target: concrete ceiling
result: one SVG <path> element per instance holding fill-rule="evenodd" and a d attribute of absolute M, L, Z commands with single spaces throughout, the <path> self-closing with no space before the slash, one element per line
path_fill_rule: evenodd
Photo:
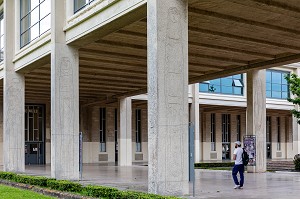
<path fill-rule="evenodd" d="M 300 61 L 300 5 L 298 0 L 241 0 L 189 0 L 189 77 L 190 83 L 246 72 L 254 68 L 261 69 Z M 91 103 L 116 97 L 145 93 L 147 86 L 147 19 L 145 18 L 80 48 L 80 100 L 85 103 Z M 50 100 L 50 63 L 26 74 L 26 99 L 43 99 Z"/>

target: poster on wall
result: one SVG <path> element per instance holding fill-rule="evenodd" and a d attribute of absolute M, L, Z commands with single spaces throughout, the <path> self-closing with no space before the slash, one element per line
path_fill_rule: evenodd
<path fill-rule="evenodd" d="M 244 148 L 247 153 L 248 153 L 249 157 L 249 161 L 248 166 L 255 166 L 256 164 L 256 139 L 255 135 L 248 135 L 244 136 Z"/>

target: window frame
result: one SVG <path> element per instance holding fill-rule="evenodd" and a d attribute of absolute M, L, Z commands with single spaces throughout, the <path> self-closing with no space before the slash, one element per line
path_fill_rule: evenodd
<path fill-rule="evenodd" d="M 136 118 L 135 116 L 136 122 L 136 152 L 142 152 L 142 118 L 141 113 L 142 113 L 141 109 L 136 109 L 135 113 L 136 115 L 135 114 Z"/>
<path fill-rule="evenodd" d="M 244 96 L 244 75 L 242 74 L 238 74 L 238 75 L 234 75 L 226 77 L 205 81 L 199 83 L 199 92 L 216 94 L 231 95 L 240 96 Z M 237 93 L 235 90 L 236 88 L 240 88 L 242 90 Z M 225 92 L 226 87 L 227 88 L 232 90 L 229 92 Z M 205 86 L 207 86 L 208 87 L 204 89 L 206 90 L 203 90 L 200 88 Z M 241 78 L 235 77 L 239 75 L 240 77 Z M 218 82 L 219 83 L 214 83 L 214 82 Z M 227 81 L 227 85 L 225 82 Z M 230 82 L 229 84 L 228 82 L 229 80 Z M 218 90 L 220 91 L 215 91 Z"/>
<path fill-rule="evenodd" d="M 84 0 L 88 3 L 86 3 L 82 6 L 81 7 L 76 9 L 75 4 L 76 6 L 76 0 L 73 0 L 73 6 L 74 4 L 73 9 L 73 14 L 75 14 L 89 5 L 90 5 L 96 0 Z"/>
<path fill-rule="evenodd" d="M 51 10 L 50 8 L 50 12 L 45 15 L 41 18 L 41 6 L 44 2 L 49 1 L 51 6 L 51 0 L 39 0 L 39 3 L 34 8 L 30 8 L 30 10 L 29 11 L 30 3 L 28 3 L 28 12 L 23 14 L 25 15 L 23 16 L 22 17 L 23 12 L 22 11 L 22 0 L 20 0 L 20 20 L 19 18 L 20 23 L 19 25 L 20 31 L 19 35 L 20 41 L 20 45 L 19 43 L 20 49 L 21 49 L 28 45 L 35 40 L 39 38 L 51 29 L 51 24 L 48 29 L 43 32 L 41 32 L 41 22 L 48 17 L 50 17 L 50 22 L 51 20 Z M 31 25 L 30 22 L 30 20 L 28 20 L 29 22 L 28 26 L 24 27 L 22 25 L 23 20 L 27 19 L 25 18 L 31 16 L 31 13 L 36 9 L 38 9 L 38 17 L 39 15 L 37 22 Z M 32 39 L 31 36 L 30 30 L 37 25 L 38 25 L 38 36 Z M 22 36 L 26 34 L 30 34 L 27 42 L 24 42 L 24 37 Z"/>
<path fill-rule="evenodd" d="M 106 132 L 107 128 L 105 127 L 107 127 L 106 120 L 106 107 L 105 109 L 104 107 L 99 109 L 99 117 L 100 115 L 99 120 L 100 123 L 99 128 L 99 133 L 100 139 L 99 137 L 100 147 L 100 152 L 106 152 Z"/>
<path fill-rule="evenodd" d="M 290 71 L 276 70 L 272 69 L 268 69 L 267 71 L 266 69 L 266 98 L 271 99 L 276 99 L 285 100 L 290 97 L 290 91 L 287 81 L 285 85 L 283 81 L 285 75 L 290 75 L 291 72 Z M 281 77 L 281 81 L 280 83 L 274 82 L 273 81 L 273 73 L 280 73 Z M 274 91 L 273 88 L 274 85 L 280 85 L 280 91 Z M 273 96 L 273 92 L 280 92 L 280 96 L 282 97 L 277 97 Z M 283 93 L 287 93 L 287 98 L 283 97 Z M 282 90 L 283 86 L 286 86 L 286 91 L 284 91 Z M 270 73 L 270 82 L 268 79 L 268 73 Z M 268 90 L 268 84 L 270 84 L 270 90 Z M 270 95 L 268 95 L 268 92 L 270 92 Z"/>
<path fill-rule="evenodd" d="M 211 113 L 210 116 L 211 120 L 210 121 L 211 125 L 211 129 L 210 133 L 211 137 L 211 151 L 216 151 L 216 115 L 215 113 Z"/>

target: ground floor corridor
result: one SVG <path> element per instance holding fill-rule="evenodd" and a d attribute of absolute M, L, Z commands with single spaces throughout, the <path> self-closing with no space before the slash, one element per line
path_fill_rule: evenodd
<path fill-rule="evenodd" d="M 285 172 L 275 173 L 270 172 L 264 173 L 245 173 L 245 185 L 244 189 L 238 190 L 234 190 L 230 171 L 197 170 L 196 171 L 196 185 L 195 198 L 237 198 L 273 198 L 285 198 L 294 199 L 299 198 L 298 190 L 300 186 L 300 173 Z M 148 167 L 138 165 L 127 167 L 123 167 L 111 165 L 89 164 L 84 164 L 83 171 L 83 178 L 81 182 L 84 184 L 94 184 L 115 187 L 122 190 L 131 189 L 129 190 L 147 191 L 148 182 L 147 181 Z M 26 173 L 32 175 L 50 176 L 50 165 L 36 166 L 26 166 Z M 190 183 L 190 193 L 192 193 L 192 186 Z"/>

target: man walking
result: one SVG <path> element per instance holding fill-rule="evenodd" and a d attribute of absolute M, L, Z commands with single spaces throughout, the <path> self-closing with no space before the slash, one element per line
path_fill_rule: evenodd
<path fill-rule="evenodd" d="M 243 151 L 243 149 L 241 147 L 241 143 L 240 141 L 236 141 L 235 144 L 235 149 L 233 155 L 233 159 L 235 160 L 235 164 L 232 170 L 232 174 L 233 178 L 235 184 L 234 189 L 239 189 L 243 187 L 244 181 L 244 166 L 242 157 Z M 240 182 L 239 182 L 237 177 L 237 173 L 241 174 L 240 175 Z"/>

